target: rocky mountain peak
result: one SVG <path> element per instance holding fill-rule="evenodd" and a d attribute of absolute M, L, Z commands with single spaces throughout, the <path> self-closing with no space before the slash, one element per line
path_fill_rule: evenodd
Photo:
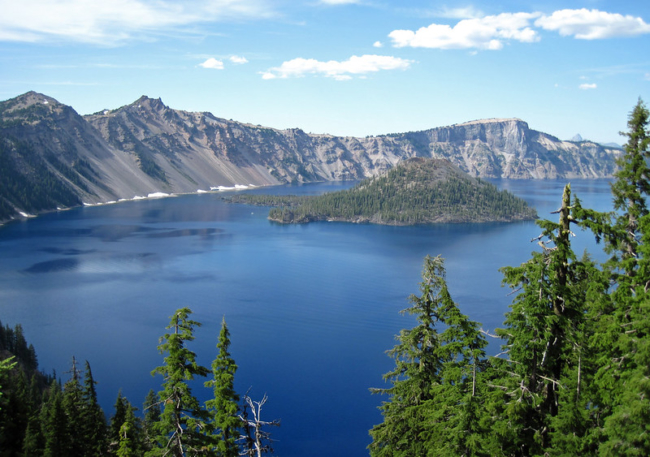
<path fill-rule="evenodd" d="M 46 95 L 38 93 L 34 91 L 30 91 L 13 99 L 6 101 L 2 103 L 5 113 L 10 113 L 14 111 L 22 110 L 36 106 L 41 106 L 50 108 L 50 109 L 64 106 L 55 99 Z"/>
<path fill-rule="evenodd" d="M 169 108 L 162 102 L 161 98 L 154 99 L 144 95 L 130 105 L 128 106 L 133 107 L 140 109 L 144 108 L 153 111 L 163 111 Z"/>

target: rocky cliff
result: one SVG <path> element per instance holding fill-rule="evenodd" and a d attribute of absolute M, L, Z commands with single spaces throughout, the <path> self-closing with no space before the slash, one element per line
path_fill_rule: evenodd
<path fill-rule="evenodd" d="M 271 185 L 283 183 L 366 178 L 380 174 L 404 159 L 415 157 L 446 158 L 471 176 L 536 179 L 609 177 L 614 170 L 614 158 L 621 151 L 589 142 L 567 142 L 529 128 L 525 122 L 515 119 L 491 119 L 422 131 L 361 138 L 308 134 L 299 129 L 279 130 L 217 118 L 209 113 L 197 113 L 171 109 L 160 100 L 142 97 L 130 105 L 82 117 L 71 108 L 45 95 L 31 92 L 0 104 L 0 221 L 21 213 L 28 213 L 85 203 L 92 204 L 160 192 L 171 193 L 194 192 L 219 186 L 248 185 Z"/>

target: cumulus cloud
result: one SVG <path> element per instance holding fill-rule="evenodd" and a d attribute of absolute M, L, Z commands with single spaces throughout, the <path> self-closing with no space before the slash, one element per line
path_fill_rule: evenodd
<path fill-rule="evenodd" d="M 317 75 L 321 75 L 339 80 L 347 80 L 352 79 L 352 76 L 360 76 L 370 73 L 385 70 L 408 69 L 413 62 L 412 61 L 390 56 L 370 55 L 365 55 L 361 56 L 353 56 L 349 59 L 345 61 L 329 61 L 325 62 L 312 59 L 297 58 L 292 60 L 283 62 L 279 67 L 274 67 L 261 74 L 263 79 L 287 78 L 292 77 L 301 77 L 310 74 Z"/>
<path fill-rule="evenodd" d="M 557 31 L 563 36 L 573 36 L 578 39 L 588 40 L 632 36 L 650 33 L 650 24 L 645 23 L 642 18 L 629 15 L 624 16 L 620 14 L 604 12 L 597 10 L 583 9 L 574 10 L 565 9 L 556 11 L 549 16 L 543 16 L 536 20 L 535 25 L 546 30 Z"/>
<path fill-rule="evenodd" d="M 580 85 L 579 84 L 579 89 L 584 90 L 590 90 L 595 89 L 597 88 L 597 84 L 593 83 L 585 83 Z"/>
<path fill-rule="evenodd" d="M 504 41 L 513 40 L 524 42 L 532 42 L 539 41 L 539 34 L 530 27 L 532 20 L 540 16 L 540 13 L 503 13 L 498 15 L 462 20 L 452 27 L 448 25 L 434 23 L 427 27 L 422 27 L 416 31 L 408 30 L 395 30 L 389 34 L 395 47 L 415 47 L 449 49 L 467 49 L 471 48 L 491 50 L 502 49 Z"/>
<path fill-rule="evenodd" d="M 171 0 L 121 0 L 99 1 L 77 0 L 0 0 L 0 41 L 17 41 L 36 42 L 56 39 L 106 45 L 115 45 L 130 39 L 139 38 L 147 38 L 174 30 L 175 33 L 189 32 L 190 27 L 206 23 L 247 18 L 271 17 L 275 14 L 264 0 L 200 0 L 184 3 Z"/>
<path fill-rule="evenodd" d="M 561 36 L 573 36 L 578 39 L 590 40 L 633 36 L 650 33 L 650 25 L 639 17 L 586 9 L 567 9 L 555 11 L 550 15 L 545 15 L 539 12 L 529 13 L 503 13 L 498 15 L 479 17 L 480 12 L 472 8 L 441 9 L 437 14 L 439 17 L 454 18 L 468 17 L 451 26 L 435 23 L 417 30 L 395 30 L 389 34 L 395 47 L 414 47 L 448 49 L 471 49 L 498 50 L 503 48 L 504 43 L 510 40 L 528 43 L 540 41 L 539 29 L 558 32 Z"/>
<path fill-rule="evenodd" d="M 383 46 L 383 44 L 379 41 L 377 41 L 373 43 L 373 47 L 380 48 L 384 47 Z"/>
<path fill-rule="evenodd" d="M 207 69 L 218 69 L 220 70 L 224 68 L 224 66 L 223 62 L 214 58 L 208 58 L 207 60 L 200 64 L 198 65 L 200 66 Z"/>
<path fill-rule="evenodd" d="M 232 55 L 234 56 L 229 57 L 229 59 L 232 63 L 239 64 L 243 64 L 248 63 L 248 60 L 244 57 L 240 56 L 236 56 Z"/>

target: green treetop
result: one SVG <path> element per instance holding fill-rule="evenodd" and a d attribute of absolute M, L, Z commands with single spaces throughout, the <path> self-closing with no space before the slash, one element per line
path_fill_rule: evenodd
<path fill-rule="evenodd" d="M 196 362 L 196 354 L 186 347 L 186 343 L 194 339 L 193 329 L 201 324 L 188 318 L 192 312 L 189 308 L 183 308 L 176 311 L 171 318 L 170 325 L 166 327 L 170 332 L 165 334 L 160 340 L 159 350 L 161 354 L 167 354 L 164 358 L 164 365 L 158 367 L 152 371 L 152 375 L 159 374 L 163 376 L 163 390 L 158 394 L 164 406 L 157 427 L 158 442 L 160 447 L 151 451 L 150 455 L 172 455 L 176 457 L 183 457 L 186 452 L 193 454 L 202 452 L 205 445 L 205 440 L 201 430 L 205 427 L 206 415 L 199 402 L 193 395 L 189 383 L 197 376 L 206 376 L 209 370 Z"/>
<path fill-rule="evenodd" d="M 235 457 L 239 455 L 239 450 L 236 440 L 240 437 L 241 420 L 238 416 L 239 406 L 238 408 L 239 397 L 234 388 L 234 377 L 237 367 L 229 352 L 230 336 L 224 317 L 217 345 L 219 352 L 212 364 L 212 370 L 213 378 L 205 383 L 205 387 L 212 387 L 214 392 L 214 398 L 206 402 L 206 407 L 211 416 L 216 450 L 219 455 L 225 457 Z"/>

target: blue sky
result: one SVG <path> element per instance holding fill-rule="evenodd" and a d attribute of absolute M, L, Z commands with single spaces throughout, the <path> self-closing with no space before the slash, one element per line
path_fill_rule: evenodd
<path fill-rule="evenodd" d="M 617 133 L 626 129 L 627 116 L 639 97 L 650 103 L 650 0 L 447 2 L 404 0 L 183 0 L 0 0 L 0 99 L 5 100 L 31 90 L 45 93 L 85 114 L 129 104 L 142 95 L 162 99 L 169 107 L 191 111 L 208 111 L 219 117 L 284 129 L 298 127 L 308 132 L 358 136 L 419 130 L 486 118 L 522 118 L 533 128 L 567 139 L 579 132 L 584 138 L 602 142 L 625 142 Z"/>

